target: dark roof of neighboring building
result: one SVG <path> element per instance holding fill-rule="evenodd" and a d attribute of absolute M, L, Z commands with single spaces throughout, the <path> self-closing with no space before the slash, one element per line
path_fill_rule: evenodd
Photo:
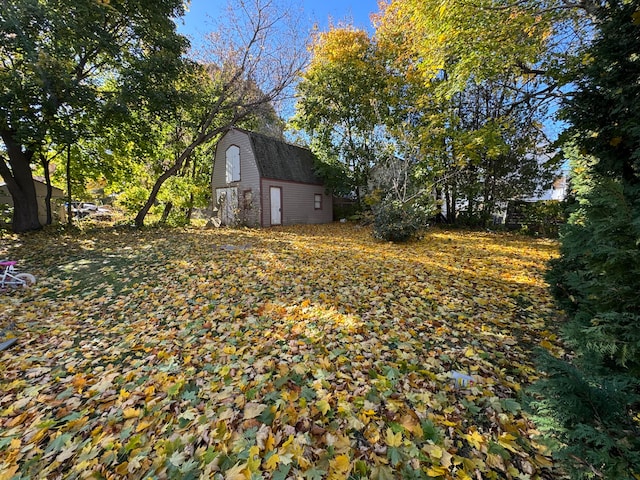
<path fill-rule="evenodd" d="M 250 139 L 256 161 L 261 177 L 270 179 L 290 181 L 311 184 L 323 184 L 322 179 L 314 173 L 315 156 L 309 149 L 294 145 L 278 139 L 261 134 L 240 129 L 236 129 L 247 134 Z"/>

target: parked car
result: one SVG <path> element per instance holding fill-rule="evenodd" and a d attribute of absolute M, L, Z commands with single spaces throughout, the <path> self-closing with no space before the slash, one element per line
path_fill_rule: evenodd
<path fill-rule="evenodd" d="M 97 212 L 99 207 L 95 204 L 91 203 L 83 202 L 80 205 L 80 210 L 82 210 L 86 212 Z"/>
<path fill-rule="evenodd" d="M 88 202 L 79 202 L 75 201 L 71 203 L 71 211 L 73 216 L 78 218 L 82 218 L 97 212 L 99 211 L 99 207 L 96 204 Z M 69 203 L 65 203 L 65 210 L 67 207 Z"/>

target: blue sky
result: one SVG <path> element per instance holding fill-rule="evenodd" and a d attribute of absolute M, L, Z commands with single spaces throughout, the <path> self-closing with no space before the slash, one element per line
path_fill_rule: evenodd
<path fill-rule="evenodd" d="M 335 25 L 341 21 L 347 21 L 357 27 L 372 30 L 372 26 L 369 18 L 370 14 L 378 11 L 377 0 L 297 0 L 304 13 L 303 24 L 317 24 L 321 30 L 326 30 L 329 24 L 329 17 Z M 195 45 L 198 39 L 211 30 L 211 18 L 215 18 L 226 6 L 227 0 L 191 0 L 189 11 L 184 18 L 178 21 L 178 31 L 191 37 Z"/>

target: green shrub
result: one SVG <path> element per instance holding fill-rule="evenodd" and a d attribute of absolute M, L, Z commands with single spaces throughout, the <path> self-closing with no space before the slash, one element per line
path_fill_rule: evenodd
<path fill-rule="evenodd" d="M 116 206 L 131 214 L 138 212 L 145 202 L 149 194 L 149 190 L 139 185 L 133 185 L 118 196 L 115 202 Z"/>
<path fill-rule="evenodd" d="M 431 206 L 422 204 L 418 202 L 404 203 L 398 200 L 385 199 L 372 208 L 374 216 L 374 236 L 379 239 L 396 242 L 404 242 L 409 240 L 414 237 L 423 229 L 428 225 L 428 220 L 432 214 L 432 210 Z"/>
<path fill-rule="evenodd" d="M 594 369 L 593 365 L 575 365 L 547 354 L 542 356 L 540 364 L 546 375 L 527 391 L 534 396 L 529 405 L 533 419 L 551 447 L 555 459 L 563 465 L 572 479 L 608 478 L 613 479 L 633 479 L 632 472 L 637 472 L 640 465 L 640 440 L 637 426 L 629 413 L 640 398 L 634 391 L 638 388 L 638 381 L 628 375 Z"/>

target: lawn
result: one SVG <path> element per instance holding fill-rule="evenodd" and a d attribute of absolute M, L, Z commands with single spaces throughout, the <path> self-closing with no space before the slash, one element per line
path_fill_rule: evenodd
<path fill-rule="evenodd" d="M 505 234 L 431 230 L 419 241 L 403 245 L 374 241 L 369 229 L 347 224 L 255 230 L 95 230 L 73 235 L 40 233 L 18 237 L 4 235 L 0 256 L 19 260 L 21 267 L 39 277 L 32 289 L 0 292 L 0 330 L 19 336 L 16 344 L 0 354 L 0 478 L 214 478 L 227 479 L 278 478 L 331 479 L 448 478 L 555 478 L 559 476 L 523 407 L 525 387 L 539 376 L 534 363 L 537 348 L 563 355 L 555 335 L 559 318 L 542 280 L 546 262 L 558 253 L 555 242 Z"/>

